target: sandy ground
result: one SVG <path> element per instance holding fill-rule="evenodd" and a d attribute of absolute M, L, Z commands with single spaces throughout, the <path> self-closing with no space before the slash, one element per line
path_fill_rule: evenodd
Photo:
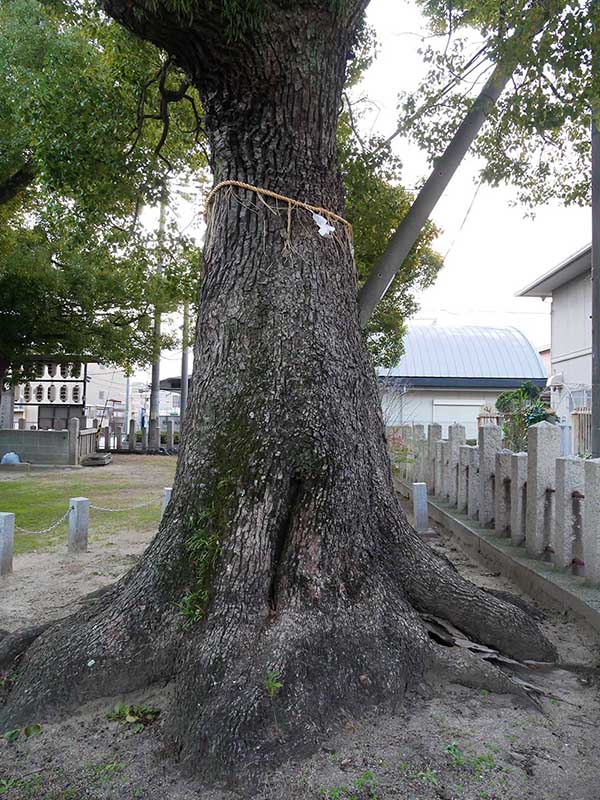
<path fill-rule="evenodd" d="M 382 708 L 361 720 L 350 720 L 306 760 L 287 764 L 245 788 L 206 787 L 181 777 L 176 765 L 162 756 L 161 718 L 138 734 L 127 724 L 106 720 L 116 698 L 87 705 L 61 722 L 43 723 L 40 735 L 0 742 L 0 795 L 15 800 L 81 800 L 85 798 L 134 800 L 225 800 L 257 798 L 265 800 L 359 800 L 397 798 L 405 800 L 596 800 L 600 797 L 600 738 L 597 733 L 600 698 L 595 669 L 578 672 L 556 670 L 527 678 L 547 692 L 537 706 L 522 703 L 511 696 L 444 683 L 427 685 L 395 712 Z M 108 583 L 127 570 L 142 551 L 153 532 L 131 534 L 116 531 L 105 540 L 93 543 L 89 553 L 73 559 L 62 552 L 29 554 L 16 560 L 14 577 L 0 587 L 0 626 L 14 628 L 28 621 L 61 616 L 69 600 Z M 557 644 L 562 661 L 595 667 L 599 662 L 599 641 L 588 629 L 559 611 L 539 608 L 545 633 Z M 450 558 L 461 572 L 480 585 L 521 595 L 514 585 L 469 558 L 449 537 L 443 534 L 431 544 Z M 144 702 L 165 712 L 170 704 L 169 686 L 124 699 L 129 703 Z"/>
<path fill-rule="evenodd" d="M 136 522 L 136 529 L 128 528 L 128 513 L 108 514 L 101 512 L 92 512 L 90 520 L 89 548 L 87 553 L 69 554 L 66 548 L 66 529 L 61 540 L 51 550 L 43 549 L 14 557 L 13 575 L 0 579 L 0 629 L 14 630 L 45 620 L 63 617 L 68 605 L 80 597 L 113 582 L 133 565 L 156 532 L 157 522 Z M 107 467 L 85 469 L 85 479 L 101 487 L 103 483 L 115 483 L 126 479 L 129 488 L 109 503 L 99 502 L 103 507 L 122 508 L 142 502 L 154 494 L 157 499 L 154 516 L 158 518 L 162 488 L 171 484 L 176 460 L 170 457 L 117 456 Z M 25 479 L 59 483 L 67 473 L 58 471 L 21 474 Z M 19 480 L 19 474 L 1 473 L 0 480 Z"/>

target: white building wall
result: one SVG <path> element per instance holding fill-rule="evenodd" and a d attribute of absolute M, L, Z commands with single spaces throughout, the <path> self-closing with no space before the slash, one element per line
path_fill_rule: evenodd
<path fill-rule="evenodd" d="M 571 410 L 575 407 L 589 404 L 591 395 L 591 360 L 592 326 L 591 316 L 592 296 L 591 273 L 586 273 L 554 290 L 552 296 L 552 316 L 551 375 L 562 375 L 562 385 L 553 387 L 551 391 L 551 402 L 553 410 L 562 419 L 568 419 Z"/>
<path fill-rule="evenodd" d="M 563 373 L 565 385 L 570 387 L 591 386 L 591 360 L 592 326 L 591 316 L 592 296 L 591 275 L 587 273 L 554 290 L 552 297 L 552 313 L 551 317 L 552 333 L 551 361 L 553 374 Z"/>
<path fill-rule="evenodd" d="M 382 407 L 386 426 L 395 426 L 408 423 L 427 424 L 437 422 L 441 424 L 443 429 L 443 437 L 447 436 L 448 426 L 455 422 L 465 425 L 467 438 L 472 439 L 477 438 L 477 418 L 483 408 L 494 408 L 496 400 L 503 390 L 463 390 L 459 389 L 440 390 L 429 388 L 409 388 L 406 393 L 387 389 L 382 394 Z"/>

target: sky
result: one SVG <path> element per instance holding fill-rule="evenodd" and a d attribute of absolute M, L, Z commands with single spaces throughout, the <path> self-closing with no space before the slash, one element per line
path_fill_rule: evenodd
<path fill-rule="evenodd" d="M 538 349 L 550 344 L 550 301 L 532 298 L 514 298 L 516 292 L 591 240 L 591 214 L 588 208 L 564 208 L 557 203 L 536 208 L 534 219 L 526 216 L 529 209 L 514 205 L 516 191 L 509 186 L 496 188 L 481 186 L 473 203 L 477 182 L 477 161 L 467 156 L 431 216 L 442 232 L 434 246 L 445 257 L 445 264 L 435 284 L 418 297 L 420 309 L 415 318 L 418 324 L 514 326 L 523 331 Z M 372 112 L 361 120 L 362 130 L 388 135 L 395 131 L 397 119 L 396 106 L 399 92 L 415 89 L 425 69 L 418 51 L 427 25 L 414 0 L 371 0 L 367 21 L 376 30 L 379 47 L 378 57 L 354 92 L 355 96 L 367 96 L 372 104 Z M 399 138 L 394 143 L 395 152 L 403 161 L 403 184 L 413 189 L 430 172 L 424 154 L 406 140 Z M 161 366 L 161 377 L 180 375 L 180 353 L 165 353 Z M 181 209 L 182 226 L 195 224 L 201 209 L 190 206 Z M 143 379 L 147 373 L 139 373 L 137 377 Z"/>

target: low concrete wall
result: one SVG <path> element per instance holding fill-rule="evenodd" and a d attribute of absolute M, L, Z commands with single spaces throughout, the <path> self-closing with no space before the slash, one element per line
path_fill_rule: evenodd
<path fill-rule="evenodd" d="M 22 461 L 38 464 L 67 465 L 71 463 L 69 451 L 69 434 L 68 430 L 56 431 L 39 430 L 31 431 L 3 429 L 0 432 L 0 459 L 5 453 L 12 452 L 17 453 Z"/>

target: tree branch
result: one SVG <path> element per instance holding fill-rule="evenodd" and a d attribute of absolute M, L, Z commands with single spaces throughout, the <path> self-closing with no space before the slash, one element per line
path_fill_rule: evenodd
<path fill-rule="evenodd" d="M 31 162 L 27 161 L 23 166 L 2 183 L 0 185 L 0 206 L 10 201 L 33 182 L 35 178 L 35 172 Z"/>

